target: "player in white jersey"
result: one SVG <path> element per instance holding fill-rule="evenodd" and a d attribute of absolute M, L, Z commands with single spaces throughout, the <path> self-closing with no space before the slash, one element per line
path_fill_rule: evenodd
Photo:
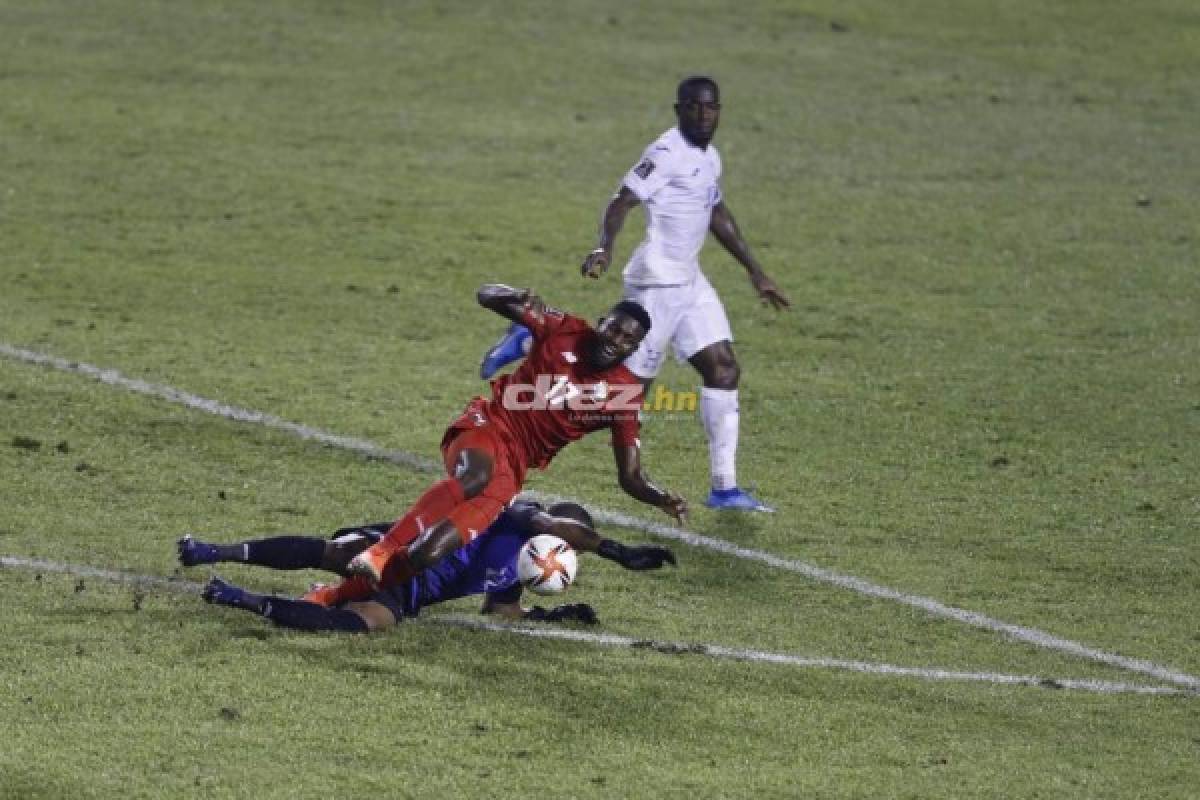
<path fill-rule="evenodd" d="M 764 303 L 780 310 L 790 307 L 788 300 L 755 260 L 722 196 L 720 188 L 721 160 L 711 141 L 720 117 L 719 87 L 711 78 L 697 75 L 678 84 L 675 109 L 678 123 L 647 147 L 638 163 L 625 175 L 621 186 L 605 210 L 596 246 L 582 264 L 583 275 L 597 279 L 610 265 L 614 242 L 628 212 L 641 203 L 647 216 L 646 236 L 631 257 L 623 272 L 625 296 L 640 303 L 650 314 L 653 328 L 625 365 L 646 383 L 657 376 L 670 345 L 678 358 L 688 360 L 702 376 L 701 413 L 709 444 L 712 489 L 705 504 L 712 508 L 755 511 L 773 510 L 737 485 L 736 460 L 739 426 L 738 384 L 740 371 L 731 343 L 732 335 L 723 305 L 699 266 L 698 255 L 709 231 L 747 271 L 752 285 Z M 481 371 L 485 378 L 523 353 L 525 331 L 512 328 L 486 356 Z"/>

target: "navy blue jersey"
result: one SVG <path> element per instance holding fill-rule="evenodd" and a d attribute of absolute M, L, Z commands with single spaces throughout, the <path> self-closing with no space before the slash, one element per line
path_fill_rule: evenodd
<path fill-rule="evenodd" d="M 503 602 L 512 602 L 521 594 L 517 573 L 517 558 L 522 546 L 534 534 L 517 522 L 528 509 L 527 504 L 515 503 L 498 517 L 484 533 L 410 580 L 376 591 L 371 599 L 388 607 L 398 618 L 416 616 L 423 607 L 467 596 L 488 593 Z"/>

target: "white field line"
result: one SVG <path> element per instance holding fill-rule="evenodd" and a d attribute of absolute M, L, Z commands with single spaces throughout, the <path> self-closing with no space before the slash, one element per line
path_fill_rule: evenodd
<path fill-rule="evenodd" d="M 846 671 L 886 676 L 906 677 L 932 681 L 971 682 L 1056 689 L 1068 689 L 1102 694 L 1197 695 L 1194 691 L 1178 688 L 1085 679 L 1052 678 L 984 672 L 974 672 L 925 667 L 909 667 L 880 663 L 812 657 L 699 643 L 671 642 L 561 628 L 499 623 L 455 614 L 435 615 L 418 617 L 421 622 L 539 638 L 566 640 L 599 646 L 646 650 L 667 654 L 703 656 L 716 659 Z M 178 593 L 199 594 L 202 584 L 187 580 L 147 575 L 24 557 L 0 556 L 0 567 L 57 573 L 127 584 L 146 589 L 159 589 Z"/>
<path fill-rule="evenodd" d="M 741 547 L 727 541 L 589 505 L 595 518 L 599 521 L 641 531 L 735 557 L 755 561 L 868 596 L 912 606 L 935 616 L 1003 634 L 1019 641 L 1069 654 L 1129 671 L 1143 674 L 1200 691 L 1200 678 L 1144 659 L 1136 659 L 1097 649 L 1032 628 L 1004 622 L 979 613 L 946 605 L 931 598 L 906 593 L 798 560 L 787 559 L 767 552 Z M 403 451 L 388 450 L 368 441 L 337 435 L 260 412 L 231 406 L 170 387 L 127 377 L 115 370 L 72 361 L 0 343 L 0 355 L 14 360 L 86 376 L 115 387 L 150 396 L 237 421 L 253 423 L 284 431 L 298 437 L 425 472 L 438 471 L 435 462 Z M 534 497 L 548 497 L 537 493 L 528 493 Z"/>

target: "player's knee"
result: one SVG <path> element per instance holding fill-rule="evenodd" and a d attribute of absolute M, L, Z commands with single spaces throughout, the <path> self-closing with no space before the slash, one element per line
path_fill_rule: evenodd
<path fill-rule="evenodd" d="M 392 611 L 382 604 L 374 601 L 348 603 L 344 608 L 347 612 L 355 614 L 363 621 L 368 632 L 372 632 L 384 629 L 395 625 L 398 621 Z"/>
<path fill-rule="evenodd" d="M 480 494 L 492 480 L 494 463 L 491 456 L 484 451 L 478 450 L 468 450 L 463 452 L 455 466 L 453 478 L 460 484 L 465 498 L 470 499 Z"/>
<path fill-rule="evenodd" d="M 740 378 L 740 367 L 735 358 L 731 354 L 726 358 L 719 359 L 714 365 L 706 385 L 712 388 L 726 390 L 737 389 Z"/>
<path fill-rule="evenodd" d="M 344 574 L 349 561 L 369 547 L 372 543 L 368 538 L 360 534 L 348 534 L 327 542 L 324 549 L 321 566 L 322 569 L 340 574 Z"/>
<path fill-rule="evenodd" d="M 462 543 L 459 531 L 448 519 L 432 528 L 415 541 L 409 551 L 409 561 L 415 569 L 420 570 L 437 563 L 460 547 Z"/>

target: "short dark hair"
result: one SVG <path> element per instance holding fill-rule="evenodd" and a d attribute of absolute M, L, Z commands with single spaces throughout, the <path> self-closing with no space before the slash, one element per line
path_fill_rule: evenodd
<path fill-rule="evenodd" d="M 568 518 L 585 525 L 589 528 L 594 528 L 593 520 L 590 514 L 583 506 L 576 503 L 563 501 L 555 504 L 549 507 L 547 511 L 551 516 Z"/>
<path fill-rule="evenodd" d="M 642 327 L 645 332 L 649 332 L 651 328 L 651 319 L 648 313 L 642 305 L 632 300 L 622 300 L 612 307 L 610 314 L 622 313 L 635 319 Z"/>
<path fill-rule="evenodd" d="M 701 86 L 706 86 L 710 88 L 718 101 L 720 97 L 720 93 L 718 85 L 714 79 L 705 75 L 693 75 L 684 79 L 677 85 L 676 98 L 677 103 L 683 103 L 693 92 L 697 88 Z"/>

